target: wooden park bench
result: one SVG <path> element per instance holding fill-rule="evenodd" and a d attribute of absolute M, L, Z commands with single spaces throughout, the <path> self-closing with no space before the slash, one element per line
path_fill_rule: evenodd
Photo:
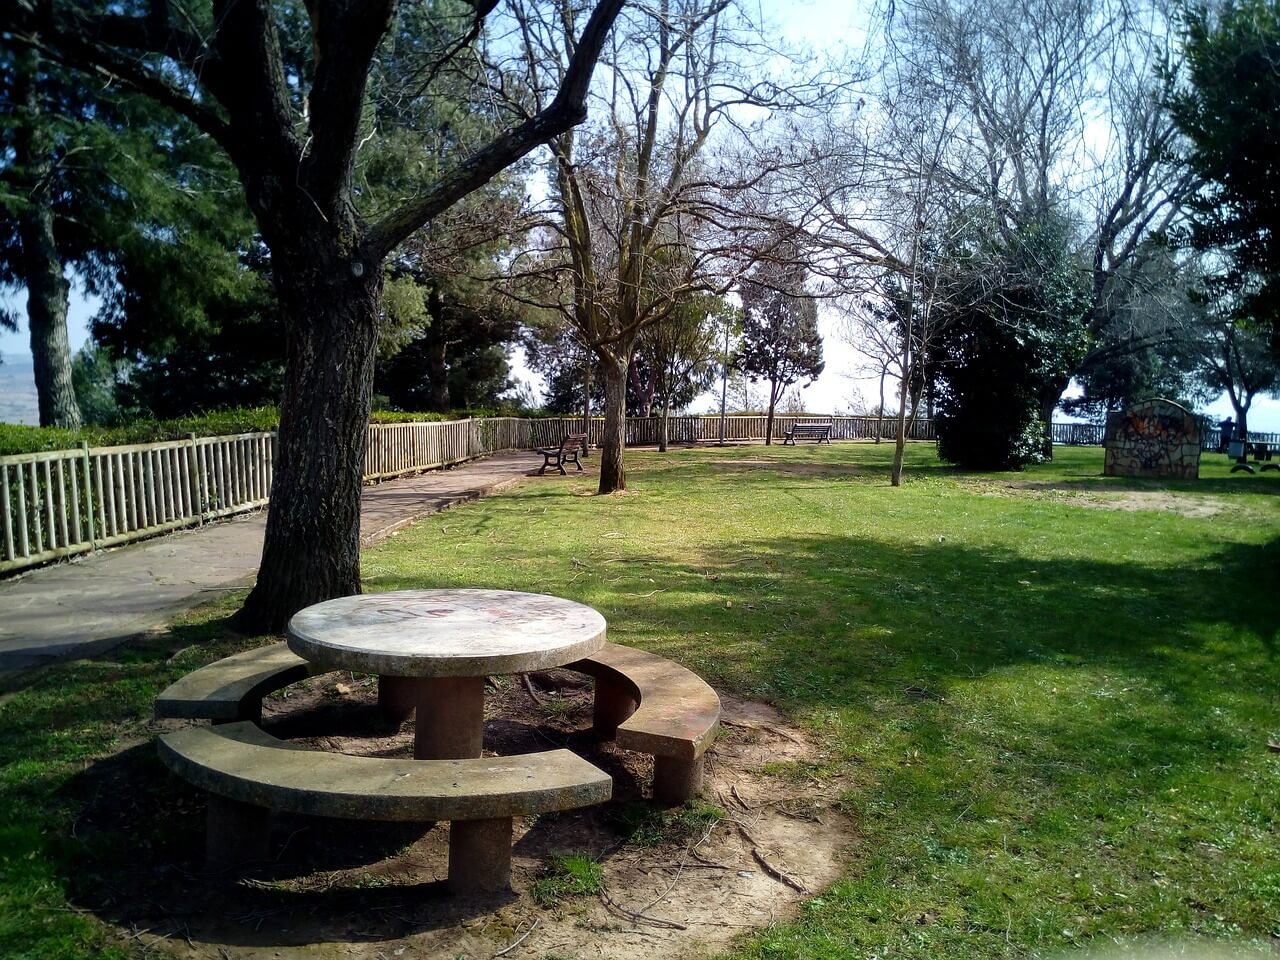
<path fill-rule="evenodd" d="M 536 449 L 536 453 L 543 455 L 545 461 L 537 474 L 544 475 L 547 467 L 553 465 L 557 467 L 561 475 L 567 474 L 564 468 L 564 463 L 574 463 L 580 472 L 584 469 L 580 463 L 579 456 L 584 450 L 587 438 L 586 434 L 568 434 L 558 448 Z"/>
<path fill-rule="evenodd" d="M 420 760 L 354 756 L 311 749 L 274 738 L 250 721 L 211 726 L 191 726 L 159 737 L 161 761 L 174 773 L 209 794 L 206 846 L 207 865 L 214 870 L 268 858 L 271 811 L 356 820 L 428 822 L 450 821 L 448 885 L 457 894 L 501 890 L 509 886 L 513 817 L 570 809 L 608 801 L 613 790 L 610 776 L 566 749 L 509 757 L 485 757 L 461 760 Z"/>
<path fill-rule="evenodd" d="M 830 445 L 830 433 L 833 425 L 829 422 L 826 423 L 794 423 L 784 436 L 783 445 L 796 445 L 796 441 L 800 439 L 813 439 L 820 444 L 825 441 Z"/>
<path fill-rule="evenodd" d="M 678 804 L 693 798 L 701 787 L 704 766 L 703 755 L 718 731 L 721 707 L 718 695 L 705 681 L 681 665 L 657 655 L 629 647 L 608 643 L 592 657 L 570 664 L 567 668 L 595 677 L 594 729 L 598 737 L 615 740 L 621 748 L 654 755 L 653 796 L 659 803 Z"/>
<path fill-rule="evenodd" d="M 261 703 L 263 697 L 290 684 L 325 671 L 290 651 L 285 643 L 281 642 L 237 653 L 193 671 L 169 686 L 155 700 L 154 711 L 156 718 L 205 719 L 218 723 L 246 720 L 257 722 L 261 720 Z"/>

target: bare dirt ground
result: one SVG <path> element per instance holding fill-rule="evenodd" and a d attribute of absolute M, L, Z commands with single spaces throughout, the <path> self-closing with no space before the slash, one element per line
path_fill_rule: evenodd
<path fill-rule="evenodd" d="M 155 955 L 243 960 L 263 958 L 619 958 L 693 958 L 715 954 L 737 936 L 795 915 L 800 901 L 838 878 L 854 853 L 857 829 L 836 803 L 843 786 L 796 773 L 821 755 L 808 738 L 770 706 L 723 697 L 725 726 L 709 754 L 703 804 L 665 813 L 645 799 L 652 760 L 592 739 L 590 681 L 578 674 L 558 669 L 531 678 L 499 678 L 486 697 L 486 753 L 506 754 L 567 745 L 615 777 L 611 803 L 565 814 L 516 821 L 512 893 L 483 900 L 454 899 L 444 888 L 448 824 L 371 824 L 280 816 L 275 824 L 275 861 L 231 879 L 203 873 L 203 799 L 161 770 L 148 740 L 92 766 L 80 785 L 88 804 L 74 831 L 81 841 L 122 834 L 136 839 L 120 857 L 94 863 L 78 906 L 117 926 L 122 939 Z M 273 734 L 323 749 L 366 755 L 410 756 L 413 721 L 394 731 L 377 714 L 374 681 L 331 673 L 294 686 L 266 702 L 263 723 Z M 586 853 L 603 867 L 603 893 L 538 903 L 530 893 L 553 854 Z M 178 722 L 151 724 L 153 734 Z"/>
<path fill-rule="evenodd" d="M 981 483 L 988 495 L 1015 495 L 1027 492 L 1060 502 L 1091 509 L 1130 511 L 1164 511 L 1192 518 L 1211 518 L 1234 508 L 1221 498 L 1166 490 L 1105 490 L 1076 483 L 1023 481 L 1019 482 L 1005 482 L 997 486 L 988 482 Z"/>

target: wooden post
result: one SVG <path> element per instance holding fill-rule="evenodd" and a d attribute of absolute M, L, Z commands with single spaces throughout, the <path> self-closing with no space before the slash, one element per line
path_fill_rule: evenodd
<path fill-rule="evenodd" d="M 67 471 L 70 480 L 72 508 L 72 533 L 77 545 L 87 541 L 83 535 L 82 512 L 81 507 L 82 503 L 79 480 L 79 463 L 68 461 L 69 465 Z M 92 540 L 91 532 L 88 540 Z M 86 501 L 88 491 L 86 489 Z"/>
<path fill-rule="evenodd" d="M 67 548 L 70 544 L 67 515 L 68 511 L 66 488 L 66 475 L 63 458 L 59 457 L 55 464 L 54 473 L 56 477 L 58 528 L 61 539 L 60 547 Z"/>
<path fill-rule="evenodd" d="M 24 557 L 31 556 L 29 533 L 27 519 L 26 486 L 22 464 L 15 464 L 15 471 L 17 482 L 17 500 L 18 534 L 19 547 Z"/>
<path fill-rule="evenodd" d="M 204 515 L 207 509 L 207 488 L 205 477 L 203 449 L 197 442 L 197 435 L 193 432 L 189 434 L 190 468 L 193 477 L 192 490 L 194 497 L 194 506 L 193 513 L 202 525 L 204 520 Z"/>
<path fill-rule="evenodd" d="M 44 548 L 43 521 L 40 505 L 40 493 L 38 469 L 35 460 L 29 462 L 30 472 L 30 492 L 31 512 L 34 530 L 34 553 L 39 554 L 43 552 Z"/>
<path fill-rule="evenodd" d="M 12 514 L 10 500 L 9 470 L 7 465 L 0 465 L 0 520 L 3 524 L 5 553 L 3 559 L 12 560 L 17 558 L 14 545 Z"/>

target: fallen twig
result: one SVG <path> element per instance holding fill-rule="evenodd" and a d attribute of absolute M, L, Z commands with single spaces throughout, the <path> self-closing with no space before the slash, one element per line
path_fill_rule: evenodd
<path fill-rule="evenodd" d="M 741 822 L 734 820 L 735 825 L 742 836 L 752 847 L 752 856 L 764 871 L 774 879 L 805 895 L 809 893 L 808 889 L 801 883 L 788 875 L 770 863 L 761 852 L 760 845 Z"/>
<path fill-rule="evenodd" d="M 521 936 L 506 947 L 498 951 L 494 955 L 495 958 L 503 956 L 518 946 L 531 935 L 538 926 L 541 919 L 536 917 L 531 927 Z"/>
<path fill-rule="evenodd" d="M 524 684 L 528 692 L 537 704 L 544 705 L 548 702 L 546 698 L 537 692 L 528 674 L 524 673 L 522 676 Z"/>
<path fill-rule="evenodd" d="M 625 908 L 605 892 L 601 892 L 601 897 L 606 906 L 636 921 L 670 929 L 687 930 L 687 926 L 676 921 L 654 917 Z"/>
<path fill-rule="evenodd" d="M 807 746 L 806 742 L 799 738 L 780 729 L 768 725 L 730 719 L 722 717 L 720 721 L 722 725 L 772 733 L 803 746 Z"/>

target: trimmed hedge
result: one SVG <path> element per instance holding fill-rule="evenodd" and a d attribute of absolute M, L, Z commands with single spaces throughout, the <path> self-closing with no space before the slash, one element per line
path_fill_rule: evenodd
<path fill-rule="evenodd" d="M 236 408 L 193 417 L 162 421 L 142 420 L 113 428 L 91 427 L 74 430 L 17 425 L 0 423 L 0 455 L 18 454 L 75 448 L 84 441 L 95 447 L 185 439 L 194 433 L 198 436 L 220 436 L 277 430 L 279 423 L 278 409 L 272 407 Z M 371 415 L 371 423 L 427 422 L 457 419 L 466 414 L 409 413 L 378 411 Z"/>

